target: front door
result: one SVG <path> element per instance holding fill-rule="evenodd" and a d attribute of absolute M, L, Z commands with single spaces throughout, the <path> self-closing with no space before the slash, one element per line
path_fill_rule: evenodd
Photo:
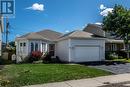
<path fill-rule="evenodd" d="M 49 52 L 51 56 L 54 56 L 55 54 L 55 44 L 49 44 Z"/>

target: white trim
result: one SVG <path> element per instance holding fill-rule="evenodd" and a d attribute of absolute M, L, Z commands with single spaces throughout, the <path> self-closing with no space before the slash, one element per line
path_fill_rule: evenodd
<path fill-rule="evenodd" d="M 71 62 L 71 39 L 68 39 L 69 46 L 68 50 L 69 48 L 69 56 L 68 54 L 69 58 L 69 62 Z"/>

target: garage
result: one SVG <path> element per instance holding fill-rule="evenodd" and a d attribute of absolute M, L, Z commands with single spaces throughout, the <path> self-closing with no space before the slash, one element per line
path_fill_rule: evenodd
<path fill-rule="evenodd" d="M 95 61 L 99 61 L 100 59 L 99 55 L 100 51 L 99 50 L 99 46 L 76 46 L 75 49 L 75 61 L 78 62 L 82 62 Z"/>
<path fill-rule="evenodd" d="M 64 62 L 64 61 L 67 62 L 75 62 L 73 63 L 82 62 L 104 61 L 105 59 L 105 39 L 100 37 L 95 36 L 92 34 L 87 32 L 81 31 L 75 31 L 73 32 L 72 32 L 64 36 L 59 40 L 61 41 L 58 41 L 57 46 L 57 55 L 59 56 L 60 60 Z"/>

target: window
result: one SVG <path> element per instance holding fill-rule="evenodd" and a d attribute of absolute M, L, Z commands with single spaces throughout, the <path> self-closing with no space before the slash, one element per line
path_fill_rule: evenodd
<path fill-rule="evenodd" d="M 46 50 L 46 44 L 44 43 L 42 43 L 42 52 L 45 52 Z"/>
<path fill-rule="evenodd" d="M 31 52 L 34 51 L 34 45 L 35 44 L 31 43 Z"/>
<path fill-rule="evenodd" d="M 26 44 L 26 43 L 23 44 L 25 48 Z"/>
<path fill-rule="evenodd" d="M 35 43 L 35 51 L 38 51 L 38 43 Z"/>
<path fill-rule="evenodd" d="M 20 47 L 22 47 L 22 43 L 20 43 Z"/>

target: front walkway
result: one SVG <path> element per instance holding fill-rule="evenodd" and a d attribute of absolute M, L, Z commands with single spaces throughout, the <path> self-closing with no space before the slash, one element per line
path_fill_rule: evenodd
<path fill-rule="evenodd" d="M 65 81 L 65 82 L 56 82 L 56 83 L 43 84 L 43 85 L 32 85 L 32 86 L 24 86 L 24 87 L 123 87 L 123 86 L 126 87 L 127 84 L 127 87 L 130 87 L 130 84 L 128 84 L 128 82 L 130 83 L 130 74 L 119 74 L 119 75 L 103 76 L 104 77 L 90 78 L 91 79 L 71 80 L 71 81 Z M 121 84 L 122 83 L 122 86 L 110 86 L 112 83 L 120 83 Z M 104 85 L 108 85 L 108 86 L 104 86 Z M 110 84 L 110 85 L 107 84 Z M 123 83 L 122 82 L 123 82 Z M 129 85 L 129 86 L 128 86 Z"/>

